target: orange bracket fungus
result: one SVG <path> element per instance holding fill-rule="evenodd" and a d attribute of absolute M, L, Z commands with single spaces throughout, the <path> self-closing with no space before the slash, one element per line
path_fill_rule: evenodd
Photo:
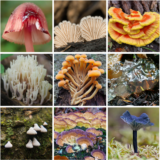
<path fill-rule="evenodd" d="M 12 13 L 10 16 L 2 36 L 2 38 L 8 41 L 13 42 L 19 44 L 24 44 L 27 52 L 34 52 L 33 44 L 34 45 L 38 45 L 46 43 L 50 41 L 51 40 L 51 36 L 49 33 L 46 19 L 44 14 L 40 8 L 34 4 L 32 3 L 24 3 L 20 5 L 12 12 Z"/>
<path fill-rule="evenodd" d="M 63 62 L 62 65 L 63 66 L 56 76 L 55 78 L 60 81 L 58 82 L 58 86 L 61 87 L 62 87 L 70 92 L 71 96 L 71 105 L 75 105 L 80 104 L 78 105 L 83 105 L 87 102 L 86 101 L 91 99 L 97 94 L 98 90 L 102 88 L 101 84 L 100 84 L 95 80 L 105 72 L 103 71 L 105 70 L 97 68 L 103 64 L 99 61 L 95 61 L 92 59 L 87 59 L 87 57 L 84 53 L 84 55 L 75 55 L 75 57 L 71 55 L 70 55 L 66 57 L 66 61 Z M 90 95 L 90 96 L 87 95 L 91 94 Z"/>
<path fill-rule="evenodd" d="M 131 9 L 130 10 L 130 15 L 124 13 L 121 8 L 119 8 L 111 7 L 108 12 L 110 16 L 112 16 L 113 17 L 109 20 L 108 31 L 110 35 L 113 40 L 120 44 L 123 43 L 130 44 L 128 45 L 133 45 L 137 47 L 145 46 L 153 41 L 160 36 L 160 27 L 159 23 L 160 19 L 160 15 L 158 13 L 154 12 L 145 12 L 143 16 L 141 14 L 139 11 L 135 11 Z"/>

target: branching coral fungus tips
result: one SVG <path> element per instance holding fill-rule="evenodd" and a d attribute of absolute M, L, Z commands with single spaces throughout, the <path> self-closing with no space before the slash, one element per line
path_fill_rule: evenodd
<path fill-rule="evenodd" d="M 102 17 L 96 17 L 98 16 L 94 17 L 89 16 L 87 17 L 82 18 L 80 24 L 82 37 L 86 40 L 89 41 L 101 38 L 104 38 L 106 35 L 106 21 L 105 19 L 104 21 Z"/>
<path fill-rule="evenodd" d="M 68 43 L 73 42 L 80 42 L 82 41 L 80 28 L 79 25 L 73 24 L 71 22 L 67 21 L 62 21 L 64 22 L 59 23 L 59 26 L 56 26 L 54 29 L 55 36 L 54 41 L 55 47 L 58 48 L 66 46 Z"/>
<path fill-rule="evenodd" d="M 33 52 L 34 50 L 33 45 L 43 44 L 48 42 L 51 40 L 51 36 L 49 33 L 47 23 L 45 16 L 42 11 L 39 7 L 32 3 L 24 3 L 20 5 L 19 5 L 11 14 L 5 29 L 2 36 L 5 40 L 19 44 L 25 44 L 26 50 L 28 52 Z"/>
<path fill-rule="evenodd" d="M 2 79 L 4 84 L 4 88 L 8 94 L 10 91 L 12 95 L 12 97 L 24 102 L 25 104 L 29 105 L 33 105 L 34 103 L 38 104 L 38 103 L 42 104 L 45 103 L 50 100 L 52 96 L 49 91 L 52 87 L 52 86 L 49 82 L 44 80 L 45 77 L 47 72 L 43 65 L 38 65 L 37 58 L 38 57 L 33 55 L 31 56 L 25 56 L 21 55 L 17 56 L 17 59 L 12 62 L 10 62 L 10 66 L 2 76 Z"/>
<path fill-rule="evenodd" d="M 102 88 L 102 86 L 95 80 L 104 73 L 104 70 L 102 69 L 97 68 L 103 64 L 99 61 L 95 61 L 91 59 L 89 60 L 87 59 L 87 55 L 83 54 L 85 55 L 75 55 L 75 57 L 74 57 L 71 55 L 67 56 L 65 61 L 61 64 L 66 68 L 58 72 L 58 73 L 55 78 L 60 81 L 58 84 L 59 87 L 62 87 L 70 92 L 72 98 L 71 99 L 71 105 L 78 105 L 76 104 L 82 105 L 86 103 L 86 101 L 91 99 L 97 94 L 98 90 Z M 87 96 L 90 94 L 91 94 L 91 96 Z"/>

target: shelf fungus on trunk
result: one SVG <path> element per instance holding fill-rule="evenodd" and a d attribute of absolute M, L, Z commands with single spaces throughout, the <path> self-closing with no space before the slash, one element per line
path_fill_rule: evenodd
<path fill-rule="evenodd" d="M 135 11 L 131 9 L 130 10 L 130 15 L 124 13 L 121 8 L 119 8 L 111 7 L 108 12 L 111 17 L 113 18 L 109 19 L 108 31 L 110 35 L 113 40 L 120 44 L 123 43 L 130 44 L 128 45 L 133 45 L 137 47 L 145 46 L 153 41 L 160 36 L 160 16 L 158 13 L 154 12 L 145 12 L 143 16 L 141 14 L 139 11 Z"/>
<path fill-rule="evenodd" d="M 83 105 L 87 102 L 86 101 L 91 99 L 97 94 L 98 90 L 102 88 L 102 86 L 95 80 L 105 72 L 103 71 L 105 70 L 97 68 L 103 64 L 99 61 L 95 61 L 92 59 L 87 59 L 87 56 L 85 55 L 77 55 L 74 57 L 70 55 L 66 57 L 66 61 L 63 62 L 62 65 L 63 66 L 61 70 L 58 73 L 55 78 L 58 80 L 60 80 L 58 84 L 59 87 L 62 87 L 70 92 L 71 96 L 71 105 Z M 91 93 L 91 94 L 89 97 L 88 95 Z"/>
<path fill-rule="evenodd" d="M 52 86 L 49 82 L 45 80 L 45 78 L 47 71 L 44 67 L 43 65 L 38 65 L 37 58 L 38 57 L 33 55 L 31 56 L 27 55 L 29 56 L 18 55 L 16 60 L 13 60 L 10 64 L 10 68 L 7 69 L 3 75 L 2 73 L 2 79 L 4 84 L 4 88 L 8 95 L 10 95 L 9 92 L 10 91 L 12 95 L 12 98 L 16 98 L 17 100 L 22 101 L 27 105 L 40 104 L 46 103 L 48 101 L 52 98 L 52 93 L 51 95 L 49 91 L 52 87 Z"/>
<path fill-rule="evenodd" d="M 154 124 L 150 122 L 150 120 L 147 114 L 145 113 L 141 114 L 140 117 L 136 117 L 136 116 L 130 114 L 129 111 L 125 111 L 127 112 L 124 112 L 122 116 L 120 118 L 125 122 L 132 128 L 133 132 L 133 144 L 134 152 L 137 153 L 138 153 L 137 142 L 137 131 L 142 128 L 150 126 L 153 126 Z"/>

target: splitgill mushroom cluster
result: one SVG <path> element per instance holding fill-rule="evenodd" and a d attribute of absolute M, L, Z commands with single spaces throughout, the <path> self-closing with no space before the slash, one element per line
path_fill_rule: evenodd
<path fill-rule="evenodd" d="M 16 98 L 17 100 L 22 101 L 27 105 L 31 105 L 35 103 L 39 103 L 41 104 L 45 103 L 51 99 L 52 97 L 52 93 L 51 95 L 49 91 L 52 87 L 52 86 L 49 82 L 45 80 L 45 77 L 47 72 L 43 65 L 38 65 L 37 58 L 38 57 L 33 55 L 31 56 L 27 56 L 19 55 L 16 60 L 13 60 L 13 62 L 10 62 L 10 66 L 2 76 L 3 84 L 4 82 L 4 88 L 8 95 L 9 95 L 9 90 L 12 94 L 12 98 Z"/>
<path fill-rule="evenodd" d="M 145 46 L 153 41 L 160 36 L 160 27 L 159 23 L 160 19 L 160 15 L 158 13 L 154 12 L 145 12 L 143 16 L 141 14 L 139 11 L 135 11 L 131 9 L 130 10 L 130 15 L 124 13 L 121 8 L 119 8 L 111 7 L 108 12 L 110 16 L 112 16 L 113 17 L 109 20 L 108 31 L 112 39 L 119 43 L 119 44 L 124 43 L 138 47 Z"/>
<path fill-rule="evenodd" d="M 88 16 L 81 19 L 80 24 L 77 25 L 68 21 L 64 21 L 58 24 L 60 25 L 54 28 L 55 37 L 54 39 L 55 47 L 58 48 L 59 48 L 67 46 L 68 43 L 75 42 L 83 42 L 84 40 L 89 41 L 97 39 L 104 38 L 106 35 L 106 20 L 103 20 L 103 18 L 99 16 L 94 17 Z"/>
<path fill-rule="evenodd" d="M 89 129 L 87 130 L 85 131 L 88 132 L 90 131 L 97 135 L 102 134 L 99 132 L 95 130 L 99 128 L 106 129 L 106 116 L 104 112 L 98 112 L 95 114 L 94 114 L 90 112 L 80 113 L 82 112 L 73 112 L 75 113 L 71 113 L 55 116 L 54 119 L 54 124 L 55 136 L 59 133 L 55 133 L 57 132 L 63 132 L 61 131 L 72 129 L 76 127 L 76 126 L 80 127 L 84 127 Z"/>
<path fill-rule="evenodd" d="M 56 76 L 55 78 L 58 80 L 60 80 L 58 84 L 59 87 L 62 87 L 70 92 L 71 96 L 71 105 L 78 105 L 76 104 L 82 105 L 86 103 L 86 101 L 91 99 L 97 94 L 98 90 L 102 88 L 102 86 L 95 80 L 105 72 L 103 71 L 105 70 L 97 68 L 103 64 L 99 61 L 95 61 L 92 59 L 87 59 L 87 55 L 75 55 L 75 57 L 74 57 L 70 55 L 66 57 L 66 61 L 63 62 L 62 65 L 63 66 Z M 87 96 L 91 93 L 93 93 L 89 96 Z M 95 90 L 93 89 L 96 88 Z"/>

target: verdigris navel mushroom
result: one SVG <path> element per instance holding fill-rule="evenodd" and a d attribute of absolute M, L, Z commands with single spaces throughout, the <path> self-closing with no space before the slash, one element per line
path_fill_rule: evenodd
<path fill-rule="evenodd" d="M 129 111 L 125 111 L 127 112 L 124 112 L 122 116 L 120 118 L 125 122 L 128 124 L 129 124 L 133 131 L 133 142 L 134 152 L 137 153 L 138 153 L 137 146 L 137 130 L 138 130 L 145 127 L 149 126 L 153 126 L 154 124 L 155 123 L 151 123 L 149 118 L 147 114 L 145 113 L 141 114 L 140 117 L 136 117 L 136 116 L 130 114 Z"/>

